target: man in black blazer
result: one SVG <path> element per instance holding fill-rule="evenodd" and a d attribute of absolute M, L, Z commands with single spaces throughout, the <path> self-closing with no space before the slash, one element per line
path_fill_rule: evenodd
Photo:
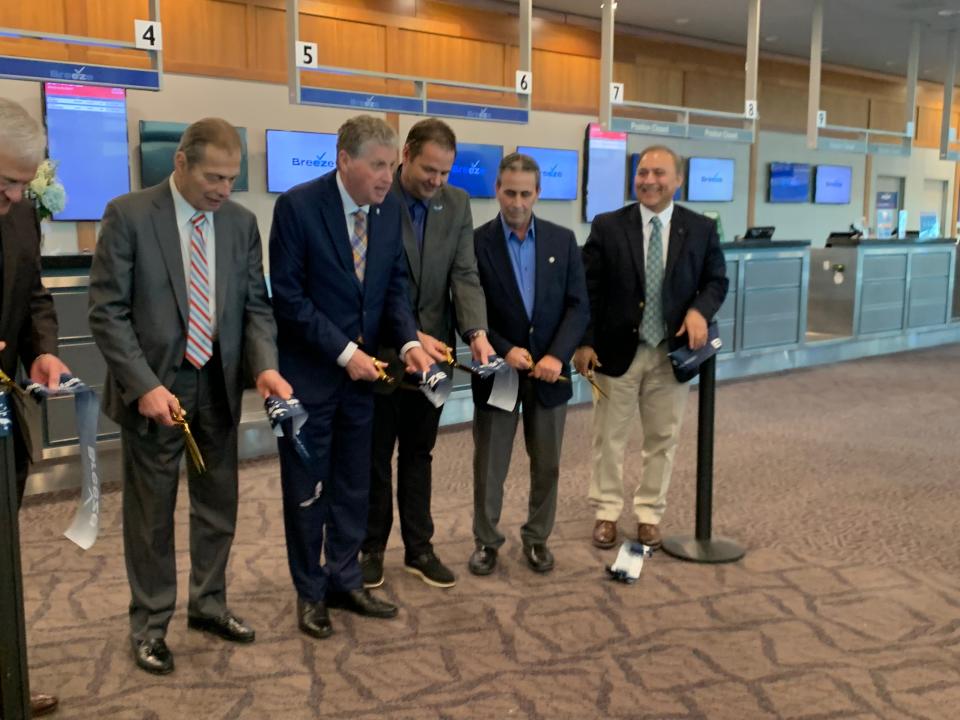
<path fill-rule="evenodd" d="M 0 366 L 9 377 L 15 377 L 21 363 L 33 381 L 41 382 L 52 388 L 59 386 L 60 374 L 70 372 L 57 356 L 58 322 L 52 298 L 42 283 L 41 276 L 39 223 L 33 201 L 24 199 L 24 191 L 34 177 L 44 154 L 45 145 L 43 131 L 19 104 L 0 97 L 0 287 Z M 16 428 L 13 436 L 18 501 L 22 500 L 29 467 L 28 453 L 21 428 Z M 37 717 L 53 711 L 58 703 L 56 696 L 31 693 L 31 716 Z"/>
<path fill-rule="evenodd" d="M 532 570 L 543 573 L 551 571 L 555 561 L 546 544 L 554 524 L 561 448 L 567 403 L 572 395 L 568 363 L 590 319 L 583 269 L 575 237 L 570 230 L 533 216 L 533 208 L 540 192 L 540 171 L 535 159 L 517 152 L 502 158 L 495 187 L 501 211 L 497 217 L 477 229 L 474 235 L 479 274 L 485 293 L 491 345 L 519 377 L 519 389 L 509 411 L 489 404 L 496 380 L 473 378 L 474 418 L 474 525 L 475 549 L 467 565 L 474 575 L 489 575 L 495 568 L 498 550 L 506 539 L 498 529 L 503 497 L 503 489 L 519 417 L 522 410 L 525 442 L 532 469 L 527 521 L 520 530 L 524 554 Z"/>
<path fill-rule="evenodd" d="M 418 329 L 418 337 L 426 352 L 445 367 L 446 350 L 455 344 L 455 329 L 470 345 L 474 359 L 485 361 L 494 352 L 486 337 L 486 313 L 474 255 L 472 214 L 468 194 L 447 182 L 456 152 L 456 134 L 440 119 L 428 118 L 415 123 L 408 133 L 402 153 L 403 161 L 394 178 L 391 194 L 399 200 L 404 251 L 408 272 L 410 296 Z M 442 408 L 435 407 L 419 390 L 401 386 L 403 368 L 394 350 L 384 346 L 378 356 L 391 363 L 388 372 L 398 381 L 391 385 L 378 384 L 375 400 L 370 509 L 361 562 L 365 587 L 377 587 L 383 583 L 383 559 L 393 520 L 391 467 L 395 446 L 397 450 L 397 498 L 405 569 L 433 587 L 449 588 L 456 584 L 455 574 L 438 559 L 431 542 L 434 530 L 431 514 L 432 453 L 436 440 Z"/>
<path fill-rule="evenodd" d="M 397 349 L 409 372 L 428 372 L 431 362 L 417 339 L 417 329 L 409 303 L 406 267 L 401 236 L 400 205 L 390 189 L 397 162 L 397 136 L 384 120 L 363 114 L 344 122 L 337 135 L 337 170 L 285 192 L 276 202 L 270 241 L 271 282 L 281 370 L 296 387 L 309 418 L 299 433 L 311 457 L 306 463 L 286 437 L 279 440 L 282 494 L 289 566 L 298 597 L 297 612 L 301 632 L 322 639 L 333 633 L 327 609 L 333 606 L 371 617 L 389 618 L 397 615 L 397 607 L 370 594 L 363 586 L 358 557 L 367 526 L 373 410 L 372 383 L 377 381 L 384 364 L 373 358 L 382 341 Z"/>
<path fill-rule="evenodd" d="M 589 375 L 596 372 L 596 382 L 605 394 L 596 397 L 593 427 L 593 470 L 589 496 L 596 513 L 592 542 L 600 548 L 611 548 L 617 541 L 617 524 L 623 505 L 623 461 L 628 435 L 639 409 L 643 428 L 642 477 L 634 494 L 634 509 L 638 522 L 637 540 L 653 548 L 661 544 L 659 525 L 663 512 L 689 385 L 676 381 L 667 355 L 669 342 L 686 341 L 692 349 L 702 347 L 707 341 L 707 325 L 723 303 L 728 284 L 715 221 L 673 204 L 674 193 L 683 182 L 682 161 L 673 150 L 657 145 L 642 151 L 634 182 L 639 203 L 595 217 L 583 254 L 592 320 L 573 361 L 579 373 Z"/>

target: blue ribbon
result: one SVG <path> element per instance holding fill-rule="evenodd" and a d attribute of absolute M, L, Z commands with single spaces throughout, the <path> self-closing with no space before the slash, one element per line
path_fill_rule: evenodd
<path fill-rule="evenodd" d="M 0 389 L 0 438 L 8 437 L 12 434 L 13 426 L 9 401 L 8 394 L 5 390 Z"/>
<path fill-rule="evenodd" d="M 294 396 L 287 400 L 274 395 L 266 397 L 264 405 L 267 416 L 274 434 L 278 437 L 286 437 L 293 445 L 300 458 L 306 463 L 310 462 L 311 458 L 298 433 L 308 418 L 308 414 L 300 402 Z"/>

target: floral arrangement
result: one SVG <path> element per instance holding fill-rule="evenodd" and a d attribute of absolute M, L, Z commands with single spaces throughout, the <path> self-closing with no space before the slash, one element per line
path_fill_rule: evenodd
<path fill-rule="evenodd" d="M 34 201 L 40 221 L 48 218 L 64 209 L 67 199 L 64 187 L 56 178 L 56 171 L 57 163 L 48 159 L 39 164 L 35 177 L 28 185 L 26 189 L 26 196 Z"/>

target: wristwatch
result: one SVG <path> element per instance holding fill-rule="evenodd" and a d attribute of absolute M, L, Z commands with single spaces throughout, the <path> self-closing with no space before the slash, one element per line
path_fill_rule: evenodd
<path fill-rule="evenodd" d="M 473 331 L 468 335 L 467 339 L 469 343 L 472 343 L 475 338 L 479 337 L 484 337 L 487 335 L 486 330 L 482 329 L 478 329 Z"/>

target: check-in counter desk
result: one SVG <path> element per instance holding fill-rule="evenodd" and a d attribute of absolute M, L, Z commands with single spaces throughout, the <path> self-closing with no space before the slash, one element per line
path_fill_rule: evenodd
<path fill-rule="evenodd" d="M 722 244 L 729 281 L 729 292 L 716 317 L 723 345 L 722 354 L 775 347 L 795 345 L 803 341 L 806 329 L 807 293 L 809 270 L 809 241 L 746 240 Z"/>
<path fill-rule="evenodd" d="M 956 278 L 956 244 L 953 239 L 919 240 L 852 239 L 835 243 L 830 247 L 811 250 L 811 264 L 808 321 L 810 333 L 824 337 L 849 336 L 860 337 L 886 333 L 898 333 L 946 324 L 952 319 Z"/>

